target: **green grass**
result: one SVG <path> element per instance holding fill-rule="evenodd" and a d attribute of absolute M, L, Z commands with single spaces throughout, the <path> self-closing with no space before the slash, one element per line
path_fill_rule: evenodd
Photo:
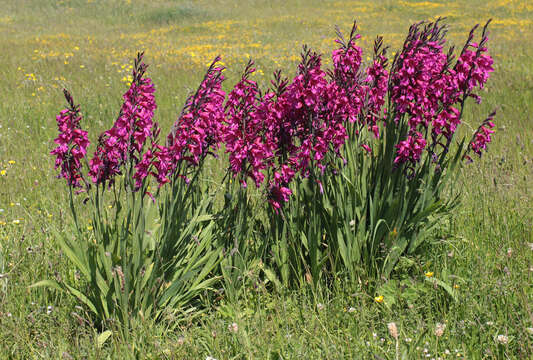
<path fill-rule="evenodd" d="M 0 183 L 0 358 L 128 358 L 136 354 L 138 358 L 205 359 L 208 355 L 220 359 L 293 359 L 396 358 L 395 345 L 386 324 L 394 321 L 400 329 L 400 356 L 406 358 L 505 358 L 533 358 L 533 349 L 533 299 L 533 171 L 533 47 L 533 6 L 527 0 L 509 1 L 363 1 L 141 1 L 23 0 L 4 4 L 0 10 L 0 80 L 2 95 L 0 105 L 0 169 L 6 172 Z M 301 44 L 306 43 L 327 55 L 333 47 L 334 23 L 346 31 L 355 17 L 361 26 L 362 44 L 368 55 L 373 38 L 380 33 L 395 50 L 400 44 L 411 22 L 447 15 L 452 41 L 460 47 L 472 25 L 494 18 L 489 45 L 497 67 L 485 91 L 482 106 L 468 106 L 464 121 L 474 127 L 494 108 L 498 108 L 497 129 L 489 153 L 464 168 L 461 178 L 462 202 L 449 223 L 443 225 L 435 238 L 435 245 L 401 273 L 400 286 L 387 285 L 384 304 L 376 303 L 366 284 L 335 283 L 332 290 L 315 293 L 305 290 L 270 294 L 261 286 L 246 288 L 237 304 L 221 300 L 210 304 L 207 315 L 190 322 L 139 323 L 126 341 L 114 334 L 102 347 L 97 346 L 97 330 L 87 322 L 88 316 L 71 298 L 43 289 L 29 291 L 28 286 L 41 279 L 59 277 L 75 280 L 75 272 L 57 248 L 51 228 L 63 229 L 70 222 L 64 183 L 57 180 L 49 152 L 56 134 L 55 115 L 63 106 L 61 87 L 68 87 L 81 107 L 94 141 L 96 134 L 110 126 L 119 108 L 128 66 L 137 50 L 146 50 L 150 75 L 157 88 L 157 117 L 165 133 L 176 117 L 188 93 L 197 85 L 208 62 L 220 52 L 228 69 L 226 87 L 234 83 L 248 57 L 254 58 L 263 72 L 256 77 L 265 84 L 276 67 L 293 70 Z M 453 302 L 443 290 L 425 279 L 425 271 L 458 287 L 458 301 Z M 442 338 L 434 335 L 435 323 L 447 324 Z M 495 342 L 496 335 L 507 335 L 510 341 L 506 346 Z M 229 332 L 228 325 L 238 323 L 238 332 Z"/>

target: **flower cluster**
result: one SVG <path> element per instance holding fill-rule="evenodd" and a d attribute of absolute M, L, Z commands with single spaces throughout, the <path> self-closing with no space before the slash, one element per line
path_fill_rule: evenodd
<path fill-rule="evenodd" d="M 374 45 L 374 59 L 372 63 L 365 71 L 361 71 L 361 64 L 362 52 L 361 48 L 355 45 L 355 41 L 361 37 L 356 33 L 357 27 L 354 22 L 349 40 L 345 41 L 341 32 L 337 29 L 337 42 L 341 47 L 333 51 L 333 67 L 332 77 L 339 88 L 335 93 L 336 98 L 347 99 L 343 107 L 344 114 L 351 123 L 357 122 L 368 127 L 375 137 L 380 137 L 378 120 L 385 120 L 382 113 L 386 113 L 384 106 L 388 88 L 389 74 L 386 68 L 388 63 L 382 37 L 377 38 Z M 371 149 L 367 144 L 361 146 L 370 153 Z"/>
<path fill-rule="evenodd" d="M 187 179 L 185 174 L 177 174 L 178 167 L 184 163 L 190 166 L 198 166 L 208 153 L 212 154 L 218 149 L 221 139 L 224 116 L 223 106 L 225 95 L 221 88 L 224 78 L 222 74 L 224 67 L 216 65 L 221 59 L 217 57 L 210 66 L 204 78 L 196 92 L 191 96 L 187 100 L 181 114 L 173 126 L 166 140 L 166 145 L 161 145 L 157 143 L 160 128 L 150 125 L 148 134 L 152 141 L 151 147 L 147 150 L 135 166 L 136 172 L 134 176 L 136 183 L 135 187 L 139 189 L 143 181 L 149 174 L 155 177 L 160 186 L 171 181 L 174 175 Z"/>
<path fill-rule="evenodd" d="M 254 70 L 251 62 L 247 67 L 243 77 L 230 94 L 226 106 L 226 117 L 227 125 L 224 138 L 230 159 L 230 169 L 235 175 L 239 173 L 251 177 L 258 188 L 265 180 L 265 170 L 270 171 L 268 185 L 269 201 L 275 209 L 279 209 L 289 198 L 292 192 L 288 185 L 298 173 L 303 177 L 308 177 L 312 168 L 317 167 L 320 171 L 324 171 L 328 160 L 326 155 L 330 152 L 338 154 L 347 137 L 344 122 L 348 117 L 349 102 L 347 96 L 337 96 L 343 90 L 333 81 L 328 81 L 326 72 L 322 70 L 320 56 L 304 47 L 297 75 L 290 81 L 281 78 L 281 73 L 277 71 L 273 82 L 274 89 L 261 96 L 256 83 L 247 78 Z M 340 54 L 337 59 L 342 60 Z M 245 184 L 244 178 L 241 182 Z"/>
<path fill-rule="evenodd" d="M 410 161 L 414 163 L 418 162 L 426 145 L 426 141 L 423 136 L 420 132 L 416 132 L 412 135 L 411 135 L 405 140 L 396 145 L 397 151 L 397 155 L 394 161 L 395 164 Z"/>
<path fill-rule="evenodd" d="M 250 177 L 259 188 L 265 179 L 265 173 L 269 173 L 268 187 L 269 201 L 276 210 L 289 199 L 291 192 L 289 185 L 297 174 L 307 178 L 315 165 L 319 170 L 324 171 L 328 160 L 327 153 L 338 154 L 347 137 L 344 123 L 349 117 L 349 101 L 347 96 L 338 96 L 344 90 L 333 81 L 328 81 L 326 72 L 322 70 L 320 56 L 304 47 L 297 75 L 290 81 L 282 78 L 280 72 L 276 72 L 272 90 L 262 95 L 257 86 L 249 77 L 255 70 L 251 61 L 248 65 L 241 80 L 230 93 L 225 107 L 226 117 L 223 137 L 230 160 L 230 170 L 235 176 L 241 174 L 241 183 L 246 187 L 246 177 Z M 342 53 L 335 56 L 342 63 Z M 349 61 L 344 68 L 348 72 Z"/>
<path fill-rule="evenodd" d="M 374 50 L 374 59 L 372 64 L 367 68 L 367 76 L 365 79 L 365 86 L 364 91 L 367 99 L 367 103 L 365 107 L 365 111 L 364 122 L 373 133 L 375 137 L 379 137 L 379 129 L 378 120 L 383 120 L 383 116 L 381 115 L 388 89 L 389 74 L 386 68 L 388 60 L 386 56 L 386 48 L 382 48 L 382 38 L 378 37 L 375 43 Z"/>
<path fill-rule="evenodd" d="M 140 161 L 146 140 L 152 137 L 153 127 L 152 120 L 156 106 L 154 95 L 155 89 L 150 78 L 143 78 L 147 66 L 142 61 L 142 54 L 138 55 L 133 72 L 133 80 L 129 89 L 123 96 L 124 101 L 119 115 L 112 128 L 100 135 L 98 145 L 95 153 L 89 164 L 90 168 L 89 174 L 95 184 L 113 183 L 114 176 L 121 173 L 121 167 L 129 161 L 136 164 Z"/>
<path fill-rule="evenodd" d="M 461 112 L 467 97 L 473 97 L 479 102 L 480 98 L 472 92 L 477 87 L 482 88 L 492 71 L 492 58 L 484 52 L 488 51 L 484 45 L 488 39 L 485 28 L 479 45 L 472 42 L 476 27 L 471 32 L 469 37 L 455 65 L 451 66 L 453 56 L 451 50 L 447 55 L 443 50 L 446 27 L 437 22 L 424 25 L 420 23 L 412 25 L 402 50 L 395 60 L 391 72 L 391 83 L 390 94 L 396 123 L 400 121 L 403 117 L 407 117 L 409 140 L 398 143 L 398 155 L 395 162 L 401 163 L 409 161 L 414 164 L 419 160 L 422 142 L 413 140 L 417 132 L 427 133 L 429 128 L 432 139 L 432 153 L 438 143 L 447 151 L 451 140 L 461 120 Z M 424 140 L 422 150 L 427 145 Z M 408 158 L 405 154 L 411 154 Z"/>
<path fill-rule="evenodd" d="M 338 87 L 333 95 L 343 100 L 344 104 L 344 111 L 351 123 L 356 122 L 364 104 L 365 92 L 368 89 L 364 87 L 360 72 L 362 57 L 362 49 L 354 43 L 361 37 L 356 32 L 357 26 L 354 22 L 348 41 L 345 41 L 342 34 L 339 29 L 336 30 L 338 38 L 334 41 L 341 46 L 332 52 L 333 70 L 331 76 Z"/>
<path fill-rule="evenodd" d="M 487 81 L 490 73 L 494 71 L 493 66 L 493 59 L 486 53 L 487 49 L 484 45 L 488 39 L 484 34 L 480 44 L 468 42 L 458 60 L 454 69 L 454 74 L 456 78 L 458 86 L 462 94 L 470 95 L 473 90 L 477 87 L 482 88 Z M 479 96 L 473 95 L 478 101 L 480 100 Z M 471 48 L 475 50 L 470 50 Z"/>
<path fill-rule="evenodd" d="M 80 113 L 79 106 L 75 105 L 69 92 L 64 90 L 65 97 L 69 106 L 67 109 L 62 110 L 56 119 L 58 125 L 59 135 L 54 141 L 58 146 L 50 152 L 56 157 L 55 164 L 55 168 L 61 168 L 59 177 L 65 178 L 69 186 L 75 187 L 82 187 L 81 182 L 83 178 L 81 171 L 82 166 L 81 161 L 85 156 L 89 142 L 87 135 L 87 131 L 80 129 L 80 122 L 82 118 Z"/>
<path fill-rule="evenodd" d="M 244 178 L 240 180 L 242 185 L 246 186 L 245 177 L 250 176 L 258 188 L 264 180 L 265 176 L 263 171 L 272 163 L 274 154 L 275 146 L 272 135 L 271 128 L 273 118 L 265 108 L 260 100 L 268 101 L 270 95 L 263 99 L 259 99 L 259 90 L 256 82 L 249 79 L 249 76 L 255 72 L 252 60 L 247 66 L 241 79 L 229 94 L 225 107 L 226 117 L 223 135 L 223 140 L 226 145 L 226 151 L 229 155 L 230 170 L 235 174 L 243 174 Z"/>
<path fill-rule="evenodd" d="M 208 153 L 214 153 L 218 148 L 221 141 L 221 130 L 224 119 L 224 107 L 225 92 L 221 89 L 224 78 L 222 74 L 224 67 L 217 65 L 221 59 L 217 57 L 210 66 L 195 94 L 188 98 L 182 112 L 167 137 L 166 146 L 160 145 L 154 145 L 154 151 L 147 154 L 147 159 L 153 157 L 154 175 L 160 185 L 167 183 L 176 172 L 178 165 L 184 161 L 187 165 L 198 166 Z M 177 176 L 186 176 L 181 173 Z"/>
<path fill-rule="evenodd" d="M 440 89 L 438 81 L 447 62 L 447 57 L 442 51 L 442 43 L 434 40 L 430 41 L 436 34 L 411 32 L 413 38 L 407 41 L 402 52 L 397 59 L 395 70 L 392 75 L 392 87 L 391 96 L 395 106 L 396 122 L 405 114 L 408 116 L 408 121 L 411 131 L 415 131 L 421 127 L 427 127 L 433 117 L 437 113 L 439 104 L 436 94 Z"/>
<path fill-rule="evenodd" d="M 482 150 L 486 150 L 487 144 L 491 142 L 491 134 L 495 133 L 493 129 L 494 127 L 493 119 L 496 113 L 497 112 L 492 112 L 482 123 L 474 134 L 473 138 L 469 144 L 469 148 L 475 153 L 480 156 L 482 155 Z M 464 156 L 470 160 L 472 159 L 468 155 Z"/>
<path fill-rule="evenodd" d="M 314 160 L 319 168 L 324 169 L 323 160 L 331 144 L 337 151 L 346 139 L 343 124 L 343 119 L 337 117 L 335 112 L 336 106 L 334 97 L 329 95 L 336 89 L 335 85 L 328 84 L 325 73 L 321 68 L 321 60 L 319 55 L 305 48 L 299 66 L 299 73 L 287 87 L 284 92 L 278 100 L 283 105 L 284 115 L 279 124 L 279 143 L 282 156 L 287 159 L 287 163 L 296 171 L 301 171 L 303 176 L 308 176 L 310 162 Z"/>
<path fill-rule="evenodd" d="M 221 60 L 218 56 L 210 66 L 196 93 L 187 100 L 185 107 L 181 115 L 174 125 L 172 130 L 167 139 L 167 143 L 169 150 L 174 156 L 174 161 L 179 161 L 183 159 L 193 165 L 198 165 L 201 158 L 205 156 L 207 152 L 217 150 L 221 140 L 221 129 L 224 119 L 223 105 L 225 98 L 225 92 L 221 89 L 224 78 L 222 74 L 225 68 L 216 64 Z"/>

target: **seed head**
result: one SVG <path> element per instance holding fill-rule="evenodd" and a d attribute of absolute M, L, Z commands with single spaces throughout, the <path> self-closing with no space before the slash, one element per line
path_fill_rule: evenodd
<path fill-rule="evenodd" d="M 437 337 L 441 337 L 443 334 L 446 327 L 446 325 L 441 323 L 437 323 L 435 329 L 435 334 Z"/>
<path fill-rule="evenodd" d="M 398 339 L 398 330 L 396 324 L 393 322 L 391 322 L 387 324 L 387 325 L 389 332 L 389 333 L 393 338 Z"/>

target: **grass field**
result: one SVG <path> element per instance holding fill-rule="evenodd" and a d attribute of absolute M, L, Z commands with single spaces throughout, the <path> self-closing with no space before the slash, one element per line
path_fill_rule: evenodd
<path fill-rule="evenodd" d="M 260 0 L 233 1 L 21 0 L 4 2 L 0 8 L 0 82 L 2 90 L 0 105 L 0 358 L 89 358 L 226 359 L 395 359 L 397 347 L 386 326 L 394 321 L 399 329 L 400 358 L 533 359 L 533 46 L 533 3 L 529 0 L 392 1 Z M 208 63 L 220 53 L 227 68 L 226 87 L 233 85 L 249 57 L 255 59 L 259 70 L 255 78 L 266 85 L 274 68 L 294 69 L 303 43 L 323 53 L 326 65 L 333 46 L 335 23 L 347 33 L 355 18 L 360 25 L 363 60 L 369 61 L 374 37 L 381 34 L 393 52 L 401 45 L 411 22 L 447 17 L 451 41 L 460 48 L 473 24 L 493 18 L 489 46 L 496 64 L 481 106 L 467 108 L 464 121 L 474 127 L 494 108 L 498 110 L 494 140 L 487 155 L 464 167 L 461 177 L 462 203 L 435 240 L 436 245 L 416 260 L 416 272 L 407 272 L 401 286 L 392 281 L 383 294 L 367 293 L 364 284 L 335 284 L 334 290 L 314 294 L 305 290 L 277 293 L 248 288 L 237 303 L 220 302 L 209 307 L 205 316 L 180 324 L 139 322 L 127 341 L 114 334 L 103 345 L 98 342 L 98 331 L 87 322 L 84 309 L 66 296 L 40 288 L 30 290 L 28 286 L 43 278 L 75 278 L 74 270 L 57 248 L 51 229 L 63 229 L 70 220 L 64 183 L 56 179 L 50 152 L 56 132 L 55 114 L 63 107 L 62 88 L 67 87 L 81 106 L 91 134 L 107 129 L 117 115 L 136 51 L 145 50 L 149 75 L 157 86 L 157 119 L 166 133 L 177 116 L 187 94 L 198 84 Z M 459 298 L 454 302 L 424 274 L 429 273 L 455 287 Z M 436 323 L 445 324 L 443 336 L 435 336 Z M 407 300 L 404 287 L 407 282 L 415 295 Z M 380 304 L 373 299 L 381 294 L 386 300 Z"/>

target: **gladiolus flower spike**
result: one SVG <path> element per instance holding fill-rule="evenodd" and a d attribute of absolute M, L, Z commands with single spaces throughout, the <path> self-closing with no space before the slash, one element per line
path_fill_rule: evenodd
<path fill-rule="evenodd" d="M 117 119 L 112 128 L 106 131 L 100 135 L 96 151 L 89 164 L 90 168 L 89 174 L 95 184 L 113 183 L 115 175 L 121 174 L 121 169 L 126 163 L 130 162 L 135 166 L 141 161 L 142 153 L 146 140 L 153 137 L 153 124 L 152 120 L 156 106 L 154 95 L 155 89 L 150 78 L 143 78 L 147 67 L 142 61 L 143 53 L 139 53 L 133 69 L 133 80 L 128 90 L 123 96 L 124 101 Z M 137 180 L 147 175 L 141 172 L 137 176 Z"/>
<path fill-rule="evenodd" d="M 80 124 L 82 117 L 79 105 L 75 105 L 71 94 L 66 90 L 64 90 L 64 95 L 68 103 L 68 107 L 60 112 L 56 119 L 58 125 L 59 135 L 54 141 L 58 146 L 51 151 L 51 155 L 56 156 L 55 165 L 55 169 L 60 168 L 60 172 L 59 176 L 66 179 L 68 186 L 76 188 L 82 187 L 84 180 L 81 169 L 82 165 L 81 160 L 85 157 L 89 141 L 87 135 L 87 131 L 82 130 Z"/>

